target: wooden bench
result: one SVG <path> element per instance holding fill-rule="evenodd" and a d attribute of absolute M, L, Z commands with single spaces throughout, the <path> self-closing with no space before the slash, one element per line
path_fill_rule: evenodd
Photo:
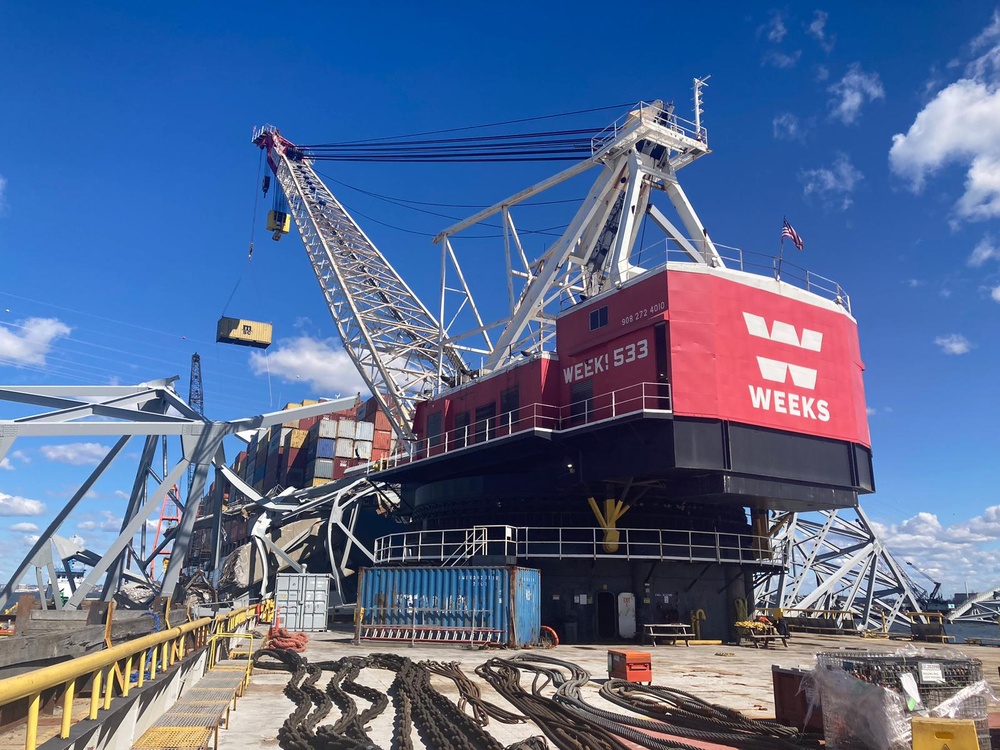
<path fill-rule="evenodd" d="M 678 640 L 683 640 L 688 647 L 690 639 L 695 637 L 691 630 L 691 626 L 684 623 L 648 623 L 643 625 L 643 641 L 649 640 L 654 647 L 657 645 L 656 640 L 658 638 L 669 641 L 670 645 L 675 645 Z"/>

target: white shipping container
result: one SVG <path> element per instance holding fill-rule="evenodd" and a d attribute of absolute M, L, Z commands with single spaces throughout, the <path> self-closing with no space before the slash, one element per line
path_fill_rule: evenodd
<path fill-rule="evenodd" d="M 342 438 L 348 438 L 353 440 L 355 438 L 356 426 L 355 420 L 349 419 L 340 419 L 337 424 L 337 437 Z"/>
<path fill-rule="evenodd" d="M 359 441 L 366 441 L 371 442 L 374 437 L 374 422 L 367 422 L 361 421 L 356 423 L 356 428 L 355 439 Z"/>
<path fill-rule="evenodd" d="M 354 447 L 357 457 L 367 461 L 371 461 L 372 451 L 372 442 L 358 440 L 354 442 Z"/>
<path fill-rule="evenodd" d="M 338 438 L 336 441 L 335 452 L 335 456 L 339 458 L 354 458 L 354 440 L 347 438 Z"/>
<path fill-rule="evenodd" d="M 277 577 L 275 600 L 277 611 L 278 625 L 295 632 L 318 632 L 327 630 L 330 582 L 330 576 L 326 574 L 295 574 L 279 573 Z"/>
<path fill-rule="evenodd" d="M 333 471 L 334 465 L 332 459 L 317 458 L 313 464 L 313 469 L 312 474 L 313 478 L 331 479 L 333 476 Z"/>
<path fill-rule="evenodd" d="M 337 438 L 337 420 L 333 420 L 325 419 L 318 422 L 318 434 L 320 438 Z"/>
<path fill-rule="evenodd" d="M 290 443 L 292 428 L 288 427 L 282 427 L 280 437 L 280 446 L 287 448 Z"/>

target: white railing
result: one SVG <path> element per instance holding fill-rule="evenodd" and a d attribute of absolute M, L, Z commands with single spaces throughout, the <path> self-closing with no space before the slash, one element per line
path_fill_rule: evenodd
<path fill-rule="evenodd" d="M 850 298 L 845 289 L 836 282 L 793 263 L 784 258 L 780 263 L 778 257 L 712 242 L 728 269 L 772 277 L 840 304 L 850 313 L 851 309 Z M 676 263 L 694 263 L 689 255 L 667 238 L 645 247 L 634 249 L 629 259 L 631 264 L 647 269 L 654 269 L 667 262 Z M 700 250 L 704 250 L 705 240 L 689 239 L 690 244 Z"/>
<path fill-rule="evenodd" d="M 645 123 L 665 127 L 684 137 L 697 141 L 707 148 L 707 132 L 704 128 L 700 128 L 693 122 L 677 116 L 673 113 L 672 108 L 666 108 L 646 102 L 640 101 L 625 114 L 621 116 L 607 126 L 592 138 L 592 155 L 596 155 L 617 139 L 635 117 L 634 112 L 638 111 L 640 119 Z"/>
<path fill-rule="evenodd" d="M 671 391 L 668 383 L 644 383 L 635 384 L 563 406 L 536 403 L 436 435 L 405 443 L 400 451 L 381 462 L 371 465 L 373 470 L 379 470 L 445 454 L 530 431 L 562 432 L 634 414 L 651 412 L 669 414 L 672 409 Z"/>
<path fill-rule="evenodd" d="M 782 546 L 773 547 L 770 537 L 741 533 L 679 529 L 618 529 L 620 536 L 615 552 L 605 550 L 605 530 L 601 528 L 484 526 L 477 528 L 476 555 L 502 556 L 519 560 L 535 558 L 614 558 L 632 560 L 663 560 L 747 564 L 770 566 L 783 566 Z M 374 541 L 375 564 L 431 562 L 465 560 L 475 556 L 469 554 L 468 529 L 402 532 L 382 537 Z"/>

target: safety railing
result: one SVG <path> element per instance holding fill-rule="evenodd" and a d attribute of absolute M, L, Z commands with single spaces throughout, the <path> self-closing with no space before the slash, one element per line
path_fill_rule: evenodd
<path fill-rule="evenodd" d="M 532 430 L 562 432 L 641 413 L 671 413 L 672 400 L 670 383 L 636 383 L 607 393 L 576 401 L 566 406 L 536 403 L 423 439 L 405 443 L 400 451 L 372 467 L 377 470 L 449 453 Z"/>
<path fill-rule="evenodd" d="M 621 528 L 617 551 L 609 552 L 605 550 L 606 530 L 602 528 L 556 527 L 476 526 L 473 545 L 467 529 L 402 532 L 381 537 L 374 542 L 375 564 L 450 561 L 464 560 L 473 555 L 506 556 L 520 559 L 541 558 L 612 558 L 632 560 L 662 560 L 782 566 L 784 562 L 783 550 L 771 548 L 769 538 L 749 534 L 681 529 L 645 529 Z"/>
<path fill-rule="evenodd" d="M 839 283 L 789 261 L 785 258 L 746 250 L 713 242 L 715 248 L 727 269 L 771 277 L 837 303 L 850 313 L 851 306 L 849 294 Z M 666 263 L 693 263 L 692 258 L 671 240 L 664 239 L 644 247 L 634 249 L 629 261 L 634 265 L 651 270 Z M 692 238 L 687 240 L 699 253 L 708 247 L 705 239 Z"/>
<path fill-rule="evenodd" d="M 69 737 L 73 723 L 74 705 L 78 689 L 90 685 L 89 720 L 97 720 L 101 710 L 109 710 L 114 696 L 128 697 L 131 690 L 140 688 L 181 661 L 188 653 L 207 646 L 214 633 L 232 633 L 269 615 L 273 618 L 274 602 L 270 602 L 237 610 L 215 618 L 205 617 L 65 662 L 0 680 L 0 709 L 20 700 L 28 699 L 24 748 L 34 750 L 38 744 L 38 727 L 42 696 L 49 691 L 54 691 L 62 707 L 62 718 L 58 736 L 64 739 Z"/>
<path fill-rule="evenodd" d="M 707 149 L 707 130 L 700 128 L 693 122 L 677 116 L 671 107 L 640 101 L 625 114 L 616 119 L 591 139 L 592 155 L 595 155 L 614 142 L 637 116 L 646 124 L 658 125 L 699 143 Z"/>

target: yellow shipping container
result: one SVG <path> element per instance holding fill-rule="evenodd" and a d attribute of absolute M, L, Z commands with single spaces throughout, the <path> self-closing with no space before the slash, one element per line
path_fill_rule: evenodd
<path fill-rule="evenodd" d="M 334 480 L 326 478 L 313 478 L 311 486 L 315 487 L 323 485 Z"/>
<path fill-rule="evenodd" d="M 288 448 L 297 449 L 302 448 L 307 440 L 309 434 L 309 430 L 296 429 L 292 429 Z"/>
<path fill-rule="evenodd" d="M 270 323 L 241 319 L 223 317 L 218 321 L 217 332 L 217 342 L 242 345 L 266 349 L 272 342 L 272 335 L 273 329 Z"/>

